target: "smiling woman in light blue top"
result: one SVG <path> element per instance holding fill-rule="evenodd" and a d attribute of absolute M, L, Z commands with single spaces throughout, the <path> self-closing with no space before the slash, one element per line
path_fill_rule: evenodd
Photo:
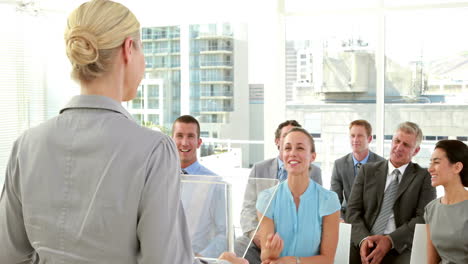
<path fill-rule="evenodd" d="M 296 256 L 303 257 L 312 256 L 320 254 L 320 247 L 322 228 L 322 217 L 332 214 L 339 209 L 339 204 L 336 193 L 328 191 L 313 181 L 309 181 L 309 185 L 305 192 L 301 195 L 299 208 L 296 210 L 293 197 L 286 181 L 279 186 L 274 198 L 271 202 L 270 207 L 264 215 L 274 221 L 276 230 L 280 235 L 284 242 L 284 248 L 279 256 Z M 273 187 L 260 194 L 258 205 L 258 209 L 266 209 L 267 204 L 274 191 Z"/>
<path fill-rule="evenodd" d="M 259 232 L 262 246 L 261 258 L 264 263 L 333 263 L 338 240 L 339 214 L 340 204 L 336 193 L 327 190 L 308 178 L 308 166 L 315 158 L 316 154 L 313 139 L 307 131 L 301 128 L 294 128 L 288 132 L 284 142 L 283 160 L 289 176 L 287 181 L 281 183 L 275 193 L 275 189 L 271 188 L 261 193 L 257 202 L 257 208 L 258 212 L 266 212 L 260 226 Z M 263 216 L 259 213 L 259 218 Z"/>

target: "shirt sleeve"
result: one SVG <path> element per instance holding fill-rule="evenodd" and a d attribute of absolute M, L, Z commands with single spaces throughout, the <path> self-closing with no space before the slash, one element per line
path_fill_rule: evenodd
<path fill-rule="evenodd" d="M 26 231 L 23 218 L 20 185 L 20 174 L 18 156 L 19 140 L 14 143 L 14 145 L 6 170 L 5 181 L 0 199 L 0 238 L 1 242 L 0 251 L 0 263 L 27 263 L 32 260 L 35 252 L 29 241 Z"/>
<path fill-rule="evenodd" d="M 137 234 L 140 244 L 140 252 L 138 258 L 138 264 L 157 264 L 176 263 L 185 264 L 194 263 L 194 259 L 184 212 L 180 198 L 180 164 L 177 152 L 174 143 L 167 136 L 155 148 L 149 157 L 146 172 L 146 181 L 142 194 L 138 212 Z"/>
<path fill-rule="evenodd" d="M 424 212 L 424 220 L 426 224 L 430 223 L 431 217 L 432 219 L 433 206 L 433 202 L 431 202 L 425 207 Z M 435 200 L 438 201 L 438 200 L 439 199 Z"/>
<path fill-rule="evenodd" d="M 326 191 L 321 193 L 322 196 L 320 200 L 320 208 L 319 212 L 321 217 L 332 214 L 341 209 L 340 203 L 338 197 L 336 193 L 331 191 Z"/>

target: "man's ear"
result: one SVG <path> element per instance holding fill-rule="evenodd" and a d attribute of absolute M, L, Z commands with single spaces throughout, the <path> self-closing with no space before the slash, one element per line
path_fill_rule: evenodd
<path fill-rule="evenodd" d="M 420 146 L 418 146 L 415 150 L 412 156 L 413 156 L 413 157 L 417 155 L 420 150 Z"/>
<path fill-rule="evenodd" d="M 276 138 L 275 140 L 275 144 L 277 147 L 279 151 L 280 148 L 279 143 L 280 139 L 278 138 Z"/>
<path fill-rule="evenodd" d="M 124 62 L 127 63 L 131 60 L 131 57 L 133 53 L 133 49 L 135 44 L 132 38 L 130 37 L 126 37 L 122 45 L 122 50 Z"/>
<path fill-rule="evenodd" d="M 202 143 L 202 139 L 200 138 L 198 138 L 198 143 L 197 148 L 199 148 L 200 147 Z"/>

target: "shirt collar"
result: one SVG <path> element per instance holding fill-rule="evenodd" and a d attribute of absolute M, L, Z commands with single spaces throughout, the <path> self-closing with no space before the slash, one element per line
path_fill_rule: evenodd
<path fill-rule="evenodd" d="M 409 164 L 409 163 L 406 164 L 399 167 L 400 168 L 395 168 L 391 162 L 390 163 L 390 158 L 388 161 L 388 172 L 387 176 L 391 175 L 394 170 L 394 169 L 398 169 L 400 172 L 399 178 L 399 182 L 401 182 L 402 177 L 405 171 Z"/>
<path fill-rule="evenodd" d="M 304 192 L 300 197 L 301 201 L 303 200 L 307 200 L 311 198 L 314 198 L 313 194 L 317 192 L 316 187 L 317 189 L 317 187 L 316 183 L 312 180 L 309 179 L 308 184 L 308 186 Z M 294 202 L 294 198 L 293 197 L 292 192 L 289 187 L 288 182 L 286 179 L 285 181 L 284 181 L 279 184 L 283 185 L 279 187 L 281 187 L 283 192 L 287 195 L 292 202 Z"/>
<path fill-rule="evenodd" d="M 355 167 L 357 163 L 366 164 L 368 160 L 370 155 L 370 151 L 368 151 L 368 153 L 366 157 L 361 161 L 356 160 L 356 159 L 352 153 L 352 156 L 354 164 Z"/>
<path fill-rule="evenodd" d="M 284 167 L 284 163 L 283 162 L 279 157 L 278 155 L 277 159 L 278 165 L 278 170 L 279 170 Z"/>
<path fill-rule="evenodd" d="M 183 169 L 187 172 L 187 173 L 192 175 L 196 175 L 199 170 L 199 169 L 201 165 L 198 161 L 197 159 L 196 161 L 187 167 Z"/>
<path fill-rule="evenodd" d="M 131 114 L 118 102 L 111 98 L 106 96 L 94 95 L 79 95 L 72 97 L 72 99 L 68 102 L 66 106 L 60 110 L 60 114 L 69 109 L 76 109 L 80 108 L 89 109 L 103 109 L 116 112 L 122 114 L 127 118 L 133 121 L 134 120 Z"/>

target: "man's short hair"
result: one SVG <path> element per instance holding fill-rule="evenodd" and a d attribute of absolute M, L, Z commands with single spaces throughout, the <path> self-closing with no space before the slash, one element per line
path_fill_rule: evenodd
<path fill-rule="evenodd" d="M 401 131 L 408 134 L 412 134 L 416 136 L 416 147 L 419 147 L 422 140 L 423 136 L 422 130 L 420 128 L 417 124 L 412 122 L 407 121 L 398 125 L 397 129 L 394 131 Z"/>
<path fill-rule="evenodd" d="M 189 115 L 183 115 L 179 117 L 174 121 L 172 128 L 172 135 L 174 135 L 174 127 L 177 122 L 189 124 L 192 123 L 196 124 L 197 128 L 197 138 L 200 138 L 200 125 L 198 121 L 193 116 Z"/>
<path fill-rule="evenodd" d="M 362 119 L 358 119 L 360 120 L 355 120 L 350 123 L 349 126 L 349 130 L 354 126 L 362 126 L 364 127 L 366 131 L 368 136 L 372 136 L 372 128 L 371 124 L 367 121 Z"/>
<path fill-rule="evenodd" d="M 275 132 L 275 140 L 280 138 L 281 134 L 281 132 L 282 128 L 290 125 L 296 127 L 303 127 L 295 120 L 287 120 L 283 122 L 277 127 L 277 128 Z"/>

